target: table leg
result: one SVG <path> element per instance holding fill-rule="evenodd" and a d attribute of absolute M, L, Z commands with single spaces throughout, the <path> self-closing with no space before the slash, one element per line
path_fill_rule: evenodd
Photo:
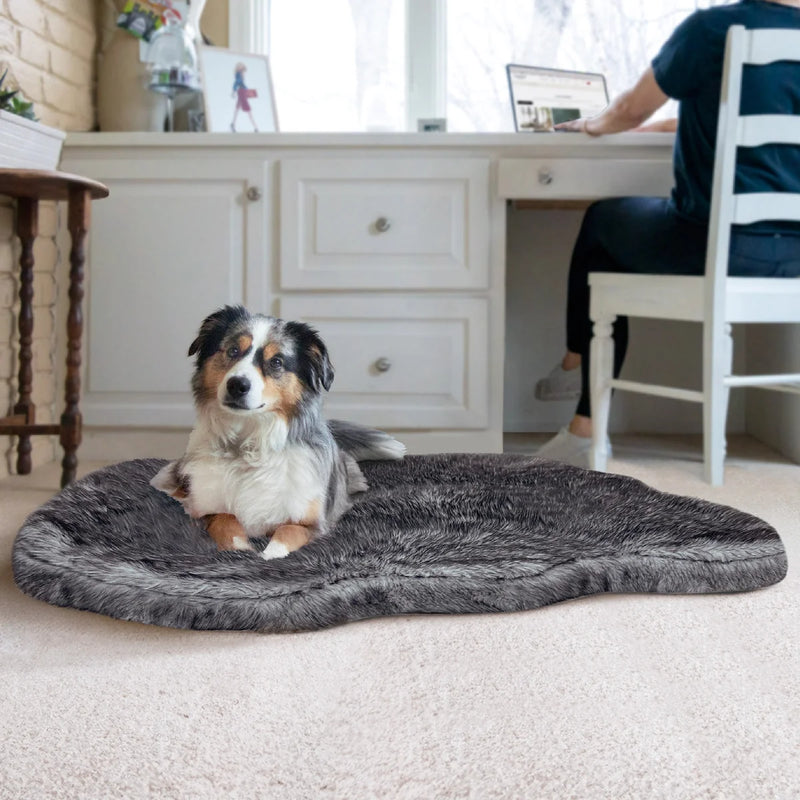
<path fill-rule="evenodd" d="M 21 243 L 20 270 L 20 287 L 19 291 L 20 305 L 18 324 L 20 343 L 18 383 L 19 399 L 12 410 L 15 415 L 25 415 L 25 424 L 33 424 L 35 420 L 35 408 L 32 398 L 33 371 L 32 366 L 33 316 L 33 291 L 34 268 L 33 245 L 38 232 L 38 200 L 34 198 L 18 198 L 16 231 Z M 31 454 L 32 446 L 30 435 L 20 434 L 17 451 L 17 474 L 30 474 L 32 466 Z"/>
<path fill-rule="evenodd" d="M 69 298 L 70 303 L 67 321 L 67 366 L 65 390 L 65 410 L 60 419 L 61 427 L 60 441 L 64 451 L 61 482 L 62 488 L 75 479 L 77 465 L 77 450 L 82 438 L 82 418 L 79 407 L 81 384 L 80 378 L 81 356 L 81 343 L 83 328 L 82 301 L 84 295 L 83 284 L 85 256 L 85 239 L 90 225 L 91 196 L 89 191 L 74 187 L 69 194 L 67 227 L 71 236 Z"/>

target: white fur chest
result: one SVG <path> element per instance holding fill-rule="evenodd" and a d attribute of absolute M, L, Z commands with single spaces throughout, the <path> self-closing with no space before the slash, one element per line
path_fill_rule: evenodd
<path fill-rule="evenodd" d="M 182 469 L 190 478 L 189 496 L 185 502 L 187 511 L 193 516 L 199 517 L 209 514 L 225 513 L 234 515 L 250 536 L 261 536 L 270 532 L 279 524 L 308 519 L 310 513 L 323 514 L 324 498 L 327 488 L 327 477 L 321 474 L 321 464 L 312 451 L 302 446 L 287 446 L 277 451 L 263 450 L 257 457 L 248 459 L 209 452 L 193 454 L 183 462 Z"/>

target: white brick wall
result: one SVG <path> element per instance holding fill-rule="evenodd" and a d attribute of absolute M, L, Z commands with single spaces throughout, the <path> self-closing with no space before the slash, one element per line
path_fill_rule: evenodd
<path fill-rule="evenodd" d="M 8 80 L 19 86 L 26 98 L 34 102 L 36 114 L 42 123 L 70 131 L 93 129 L 95 119 L 94 78 L 97 32 L 95 0 L 0 0 L 0 73 L 8 66 Z M 41 203 L 39 217 L 39 237 L 35 246 L 33 367 L 34 371 L 33 398 L 37 406 L 37 422 L 49 422 L 59 419 L 63 402 L 63 387 L 55 385 L 54 360 L 56 335 L 62 337 L 54 325 L 59 292 L 66 291 L 66 254 L 59 255 L 56 240 L 60 210 L 55 203 Z M 14 234 L 14 211 L 10 202 L 0 197 L 0 418 L 10 411 L 16 399 L 18 360 L 17 327 L 19 282 L 18 277 L 19 246 Z M 33 466 L 53 460 L 56 456 L 56 438 L 33 437 Z M 0 477 L 14 470 L 16 438 L 0 437 Z"/>
<path fill-rule="evenodd" d="M 20 87 L 25 96 L 36 104 L 36 114 L 42 122 L 66 130 L 90 130 L 94 124 L 93 78 L 97 35 L 96 12 L 93 0 L 0 0 L 0 59 L 9 69 L 9 75 Z"/>

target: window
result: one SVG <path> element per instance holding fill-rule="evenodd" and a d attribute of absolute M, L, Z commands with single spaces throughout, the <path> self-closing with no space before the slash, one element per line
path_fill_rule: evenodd
<path fill-rule="evenodd" d="M 611 97 L 632 85 L 679 22 L 696 9 L 722 4 L 722 0 L 575 0 L 231 0 L 231 48 L 258 49 L 270 55 L 280 126 L 282 131 L 416 130 L 416 118 L 446 116 L 449 131 L 509 131 L 513 126 L 504 64 L 519 63 L 605 73 Z M 675 115 L 671 102 L 657 116 Z M 246 42 L 235 41 L 248 27 L 251 31 Z"/>
<path fill-rule="evenodd" d="M 273 0 L 269 3 L 268 44 L 280 129 L 284 131 L 322 131 L 403 130 L 405 123 L 405 0 Z"/>

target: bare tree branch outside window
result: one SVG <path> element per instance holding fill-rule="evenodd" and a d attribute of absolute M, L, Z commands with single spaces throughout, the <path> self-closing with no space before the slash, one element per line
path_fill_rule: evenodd
<path fill-rule="evenodd" d="M 602 0 L 500 0 L 449 0 L 448 8 L 448 126 L 450 130 L 479 131 L 512 130 L 513 122 L 504 67 L 508 63 L 604 73 L 612 97 L 633 85 L 677 25 L 696 9 L 722 4 L 722 0 L 620 0 L 613 3 Z M 675 104 L 668 104 L 659 116 L 675 115 Z"/>

